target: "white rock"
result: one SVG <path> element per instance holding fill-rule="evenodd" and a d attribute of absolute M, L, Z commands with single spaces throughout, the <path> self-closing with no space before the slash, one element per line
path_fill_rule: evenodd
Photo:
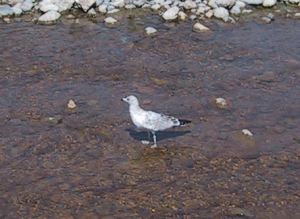
<path fill-rule="evenodd" d="M 206 12 L 206 8 L 204 7 L 199 7 L 196 12 L 196 15 L 204 14 Z"/>
<path fill-rule="evenodd" d="M 15 7 L 12 7 L 13 10 L 15 15 L 17 16 L 22 14 L 22 9 L 19 7 L 13 6 Z"/>
<path fill-rule="evenodd" d="M 124 8 L 129 9 L 133 9 L 137 7 L 133 4 L 128 4 L 124 6 L 126 7 Z M 143 8 L 145 6 L 144 4 Z"/>
<path fill-rule="evenodd" d="M 236 15 L 242 14 L 241 13 L 241 8 L 239 6 L 235 5 L 231 8 L 230 13 Z"/>
<path fill-rule="evenodd" d="M 151 9 L 155 10 L 159 10 L 161 7 L 161 5 L 159 4 L 155 4 L 151 6 Z"/>
<path fill-rule="evenodd" d="M 104 19 L 105 23 L 108 24 L 114 24 L 118 21 L 112 17 L 108 17 Z"/>
<path fill-rule="evenodd" d="M 288 0 L 290 3 L 295 4 L 296 4 L 300 3 L 300 0 Z"/>
<path fill-rule="evenodd" d="M 217 8 L 218 7 L 216 1 L 217 0 L 209 0 L 208 5 L 212 8 Z"/>
<path fill-rule="evenodd" d="M 59 11 L 59 7 L 58 6 L 51 3 L 47 4 L 46 4 L 42 2 L 39 4 L 39 8 L 42 12 L 46 12 L 51 10 L 55 11 Z"/>
<path fill-rule="evenodd" d="M 176 19 L 178 15 L 179 9 L 177 6 L 176 6 L 169 8 L 166 12 L 162 13 L 164 14 L 162 15 L 165 20 L 174 20 Z"/>
<path fill-rule="evenodd" d="M 60 12 L 71 9 L 75 1 L 76 0 L 50 0 L 51 3 L 55 5 L 59 8 L 59 12 Z M 48 0 L 42 0 L 45 1 L 50 1 Z"/>
<path fill-rule="evenodd" d="M 38 18 L 38 21 L 44 23 L 50 23 L 56 21 L 61 16 L 59 12 L 55 11 L 49 11 L 47 12 Z"/>
<path fill-rule="evenodd" d="M 138 7 L 142 7 L 145 3 L 145 0 L 134 0 L 133 3 L 135 5 Z"/>
<path fill-rule="evenodd" d="M 211 29 L 209 29 L 209 28 L 205 26 L 198 22 L 194 24 L 193 27 L 193 31 L 198 32 L 205 32 Z"/>
<path fill-rule="evenodd" d="M 32 9 L 33 5 L 32 0 L 26 0 L 22 3 L 21 7 L 22 11 L 26 11 L 24 12 L 29 11 Z"/>
<path fill-rule="evenodd" d="M 14 12 L 13 8 L 12 8 L 8 5 L 0 5 L 0 17 L 5 16 L 9 16 L 14 14 Z"/>
<path fill-rule="evenodd" d="M 277 0 L 264 0 L 263 2 L 263 6 L 266 7 L 270 7 L 274 6 L 277 2 Z"/>
<path fill-rule="evenodd" d="M 103 2 L 103 0 L 96 0 L 96 5 L 97 7 L 101 5 Z"/>
<path fill-rule="evenodd" d="M 197 5 L 195 1 L 191 0 L 186 0 L 183 5 L 184 8 L 188 10 L 190 9 L 197 8 Z"/>
<path fill-rule="evenodd" d="M 253 135 L 248 129 L 244 129 L 243 128 L 242 133 L 247 136 L 252 137 Z"/>
<path fill-rule="evenodd" d="M 107 11 L 107 5 L 103 4 L 104 5 L 100 5 L 98 8 L 99 12 L 105 14 Z"/>
<path fill-rule="evenodd" d="M 190 18 L 189 16 L 190 20 L 192 20 L 192 21 L 196 19 L 198 17 L 196 15 L 192 14 L 191 16 L 190 14 Z"/>
<path fill-rule="evenodd" d="M 19 3 L 23 3 L 24 0 L 2 0 L 2 3 L 6 3 L 5 2 L 11 5 L 14 5 Z M 1 0 L 0 0 L 0 4 L 1 2 Z"/>
<path fill-rule="evenodd" d="M 214 11 L 214 15 L 216 18 L 223 19 L 223 21 L 227 22 L 229 19 L 229 14 L 228 10 L 222 7 L 217 7 L 219 8 L 215 8 Z"/>
<path fill-rule="evenodd" d="M 108 9 L 107 14 L 111 14 L 116 13 L 120 11 L 121 10 L 117 9 L 113 8 L 115 9 L 109 10 Z"/>
<path fill-rule="evenodd" d="M 87 12 L 89 16 L 95 16 L 96 14 L 96 12 L 94 8 L 92 8 Z"/>
<path fill-rule="evenodd" d="M 182 21 L 187 19 L 187 16 L 184 12 L 180 11 L 179 10 L 178 17 L 181 21 L 182 19 Z"/>
<path fill-rule="evenodd" d="M 112 0 L 111 3 L 112 5 L 116 7 L 121 8 L 125 6 L 125 4 L 124 0 Z"/>
<path fill-rule="evenodd" d="M 252 12 L 252 10 L 250 9 L 244 9 L 242 12 L 242 13 L 247 14 Z"/>
<path fill-rule="evenodd" d="M 224 108 L 228 105 L 226 100 L 223 98 L 219 97 L 215 99 L 216 105 L 221 108 Z"/>
<path fill-rule="evenodd" d="M 10 23 L 10 18 L 9 17 L 5 17 L 4 19 L 3 17 L 3 21 L 6 23 Z"/>
<path fill-rule="evenodd" d="M 155 28 L 151 27 L 147 27 L 146 26 L 145 31 L 147 35 L 151 35 L 157 32 L 157 30 Z"/>
<path fill-rule="evenodd" d="M 247 4 L 254 5 L 258 5 L 262 4 L 264 0 L 240 0 L 243 2 Z"/>
<path fill-rule="evenodd" d="M 96 0 L 75 0 L 75 2 L 79 4 L 83 10 L 85 12 L 86 12 L 90 9 L 92 5 L 96 3 Z"/>
<path fill-rule="evenodd" d="M 241 8 L 244 8 L 246 5 L 246 3 L 241 1 L 236 1 L 235 5 Z"/>
<path fill-rule="evenodd" d="M 74 99 L 73 101 L 72 99 L 68 101 L 67 107 L 70 109 L 75 109 L 76 107 L 76 102 L 75 104 Z"/>
<path fill-rule="evenodd" d="M 295 13 L 294 16 L 296 17 L 300 17 L 300 13 Z"/>
<path fill-rule="evenodd" d="M 205 15 L 207 18 L 211 18 L 212 17 L 214 13 L 213 10 L 210 10 L 206 12 Z"/>
<path fill-rule="evenodd" d="M 229 8 L 233 6 L 235 4 L 236 0 L 215 0 L 215 4 L 216 3 L 218 7 L 222 7 L 226 8 L 229 7 Z"/>

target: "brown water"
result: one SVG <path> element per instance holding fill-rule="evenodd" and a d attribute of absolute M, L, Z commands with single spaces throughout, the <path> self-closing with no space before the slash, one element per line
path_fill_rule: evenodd
<path fill-rule="evenodd" d="M 41 26 L 23 22 L 0 25 L 0 218 L 7 218 L 175 218 L 300 218 L 300 160 L 300 21 L 280 18 L 268 25 L 255 21 L 232 25 L 226 25 L 213 21 L 207 24 L 213 31 L 202 34 L 191 32 L 191 23 L 163 24 L 159 17 L 143 15 L 124 20 L 115 28 L 107 27 L 96 19 L 92 22 L 81 18 L 78 23 L 66 20 L 54 26 Z M 143 107 L 192 120 L 193 125 L 158 133 L 158 149 L 151 149 L 139 141 L 146 137 L 146 133 L 135 130 L 129 118 L 127 105 L 121 102 L 120 98 L 129 94 L 136 94 L 141 100 Z M 230 102 L 228 109 L 219 109 L 214 102 L 216 97 L 223 97 Z M 150 24 L 160 32 L 154 37 L 146 37 L 142 29 Z M 67 110 L 67 101 L 73 98 L 78 106 L 75 110 Z M 254 137 L 243 136 L 240 131 L 245 128 L 252 130 Z"/>

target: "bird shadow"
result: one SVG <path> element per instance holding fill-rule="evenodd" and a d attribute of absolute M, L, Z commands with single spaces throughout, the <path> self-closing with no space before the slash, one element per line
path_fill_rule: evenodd
<path fill-rule="evenodd" d="M 157 133 L 156 131 L 157 142 L 165 139 L 174 138 L 185 135 L 189 133 L 191 133 L 191 131 L 158 131 Z M 152 142 L 153 141 L 153 137 L 151 133 L 150 138 L 150 139 L 148 137 L 148 132 L 146 131 L 139 131 L 132 129 L 126 129 L 127 132 L 129 132 L 129 135 L 136 140 L 140 141 L 145 140 L 149 140 Z"/>

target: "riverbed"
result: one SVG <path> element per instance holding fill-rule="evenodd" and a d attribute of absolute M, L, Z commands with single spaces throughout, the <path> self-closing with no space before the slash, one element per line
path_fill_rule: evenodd
<path fill-rule="evenodd" d="M 212 30 L 204 33 L 191 32 L 191 22 L 164 23 L 159 16 L 140 13 L 122 20 L 117 26 L 109 27 L 95 19 L 80 18 L 75 20 L 62 19 L 61 23 L 51 26 L 37 25 L 23 20 L 0 25 L 0 214 L 1 218 L 175 218 L 300 218 L 300 160 L 300 43 L 300 20 L 279 17 L 268 25 L 258 19 L 244 20 L 237 24 L 226 24 L 213 20 L 204 23 Z M 154 149 L 140 143 L 148 134 L 135 128 L 130 120 L 127 105 L 119 100 L 131 93 L 140 99 L 142 107 L 193 121 L 191 125 L 158 133 L 158 148 Z M 153 36 L 147 36 L 144 32 L 145 25 L 154 27 L 159 31 Z M 220 96 L 228 102 L 227 108 L 219 108 L 214 102 Z M 67 109 L 69 99 L 75 100 L 76 109 Z M 243 129 L 249 129 L 254 136 L 247 136 L 242 133 Z"/>

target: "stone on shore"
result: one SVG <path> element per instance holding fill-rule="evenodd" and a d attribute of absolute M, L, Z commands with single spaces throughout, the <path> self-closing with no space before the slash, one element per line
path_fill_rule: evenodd
<path fill-rule="evenodd" d="M 92 7 L 92 4 L 93 6 L 96 2 L 96 0 L 75 0 L 75 2 L 79 4 L 85 13 L 86 12 Z"/>
<path fill-rule="evenodd" d="M 186 0 L 183 5 L 184 8 L 188 10 L 192 9 L 197 8 L 197 5 L 195 1 L 190 0 Z"/>
<path fill-rule="evenodd" d="M 13 10 L 15 15 L 17 16 L 21 15 L 23 11 L 22 10 L 21 8 L 15 5 L 16 6 L 12 7 Z"/>
<path fill-rule="evenodd" d="M 270 7 L 274 6 L 277 2 L 277 0 L 264 0 L 263 2 L 263 6 L 266 7 Z"/>
<path fill-rule="evenodd" d="M 194 24 L 193 27 L 193 31 L 198 32 L 205 32 L 211 30 L 209 28 L 198 22 Z"/>
<path fill-rule="evenodd" d="M 223 19 L 223 21 L 227 22 L 229 19 L 229 14 L 228 10 L 222 7 L 217 7 L 219 8 L 215 8 L 214 11 L 214 15 L 216 18 Z"/>
<path fill-rule="evenodd" d="M 5 16 L 9 16 L 14 14 L 14 12 L 13 8 L 8 5 L 0 5 L 0 17 Z"/>
<path fill-rule="evenodd" d="M 42 1 L 39 5 L 39 9 L 43 12 L 52 11 L 50 10 L 55 11 L 59 11 L 59 7 L 56 5 L 51 3 L 47 3 L 44 1 Z"/>
<path fill-rule="evenodd" d="M 174 20 L 176 19 L 178 15 L 179 9 L 177 6 L 175 6 L 168 9 L 168 10 L 163 13 L 163 17 L 164 19 L 169 21 L 170 20 Z"/>
<path fill-rule="evenodd" d="M 264 0 L 240 0 L 243 2 L 250 5 L 261 5 L 262 4 Z"/>
<path fill-rule="evenodd" d="M 43 4 L 47 5 L 48 4 L 52 4 L 58 7 L 58 11 L 60 12 L 65 11 L 71 9 L 73 5 L 75 2 L 75 0 L 44 0 L 40 2 L 39 5 Z"/>
<path fill-rule="evenodd" d="M 98 7 L 99 12 L 104 14 L 107 13 L 107 5 L 103 4 Z"/>
<path fill-rule="evenodd" d="M 187 16 L 184 12 L 180 11 L 179 10 L 178 17 L 179 19 L 183 21 L 187 19 Z"/>
<path fill-rule="evenodd" d="M 47 12 L 38 18 L 38 22 L 43 23 L 52 23 L 59 19 L 61 15 L 60 14 L 59 12 L 55 11 L 49 11 Z"/>
<path fill-rule="evenodd" d="M 33 4 L 32 0 L 26 0 L 22 3 L 21 7 L 22 11 L 26 11 L 25 12 L 29 11 L 33 8 Z"/>

